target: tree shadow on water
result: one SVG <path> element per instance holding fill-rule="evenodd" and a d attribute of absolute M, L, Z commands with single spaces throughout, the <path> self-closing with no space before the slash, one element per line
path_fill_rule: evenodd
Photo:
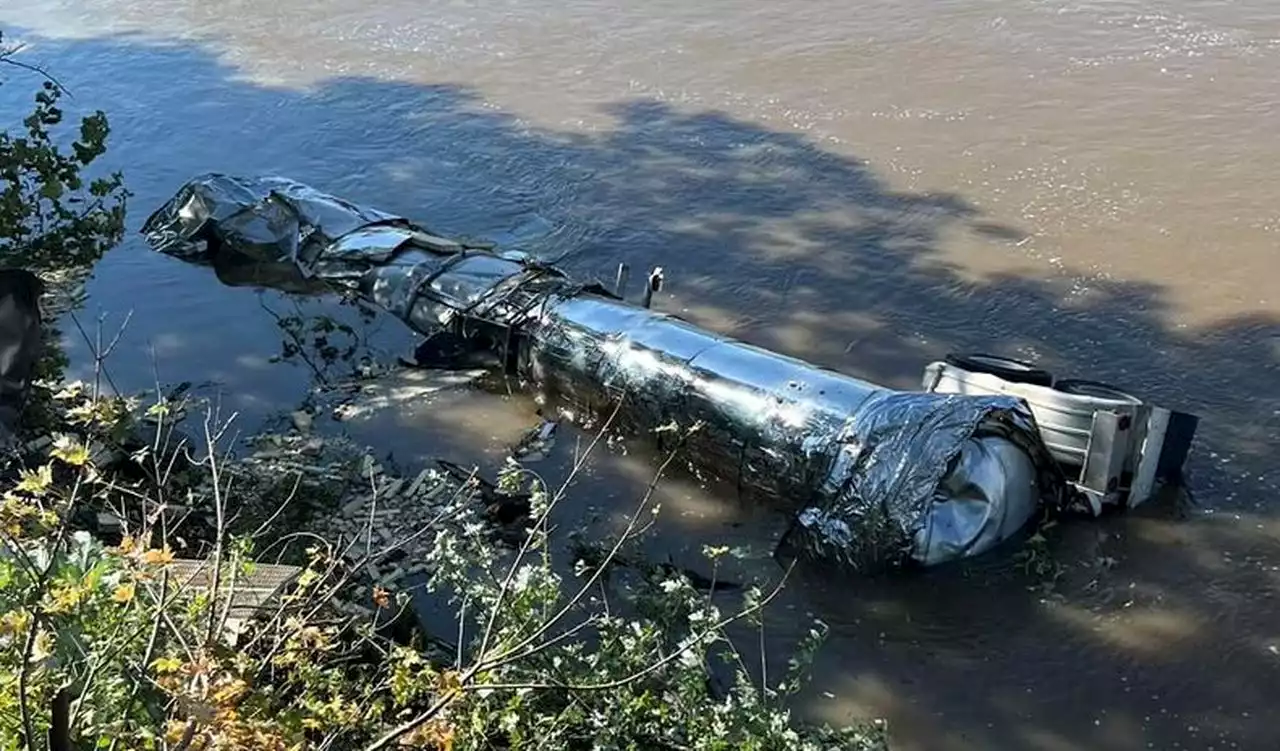
<path fill-rule="evenodd" d="M 104 108 L 113 118 L 112 152 L 134 192 L 132 226 L 197 172 L 281 173 L 355 200 L 408 215 L 440 230 L 507 239 L 583 273 L 610 277 L 618 262 L 666 268 L 672 291 L 659 305 L 715 329 L 883 383 L 914 387 L 926 362 L 954 350 L 1033 352 L 1058 373 L 1111 381 L 1204 416 L 1192 477 L 1201 500 L 1251 513 L 1268 504 L 1277 482 L 1273 447 L 1280 416 L 1280 320 L 1248 314 L 1196 329 L 1172 329 L 1164 290 L 1148 283 L 1021 276 L 968 274 L 941 250 L 949 237 L 980 238 L 993 253 L 1012 253 L 1022 230 L 993 223 L 956 195 L 925 195 L 893 190 L 868 163 L 718 112 L 692 112 L 654 101 L 613 104 L 613 126 L 599 132 L 567 133 L 529 127 L 464 87 L 355 79 L 326 80 L 302 91 L 256 85 L 199 48 L 126 37 L 66 41 L 42 39 L 36 49 L 87 106 Z M 807 573 L 787 599 L 796 613 L 811 611 L 834 626 L 810 710 L 834 719 L 849 711 L 888 715 L 904 748 L 1118 749 L 1139 746 L 1274 746 L 1267 687 L 1279 678 L 1266 641 L 1279 633 L 1270 598 L 1276 587 L 1276 524 L 1265 517 L 1177 522 L 1155 503 L 1152 511 L 1063 529 L 1059 548 L 1065 575 L 1054 593 L 1038 589 L 1014 572 L 940 572 L 909 581 L 856 582 Z M 97 307 L 135 309 L 135 342 L 166 336 L 190 345 L 165 366 L 196 381 L 209 361 L 279 348 L 271 320 L 239 293 L 216 288 L 211 274 L 150 254 L 136 241 L 103 262 L 92 290 Z M 771 621 L 770 633 L 785 643 L 808 623 L 785 612 Z M 252 393 L 258 373 L 227 368 L 226 386 Z M 8 112 L 19 87 L 4 87 L 0 101 Z M 143 365 L 134 381 L 150 385 L 150 366 Z"/>

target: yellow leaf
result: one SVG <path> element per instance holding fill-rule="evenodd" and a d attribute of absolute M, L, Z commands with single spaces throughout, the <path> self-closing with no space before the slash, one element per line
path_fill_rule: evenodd
<path fill-rule="evenodd" d="M 173 673 L 180 669 L 182 665 L 181 661 L 173 657 L 161 657 L 152 662 L 151 667 L 156 673 L 160 674 Z"/>
<path fill-rule="evenodd" d="M 58 584 L 53 587 L 49 594 L 52 601 L 44 605 L 44 610 L 50 614 L 67 613 L 72 611 L 81 601 L 86 593 L 79 585 L 71 584 Z"/>
<path fill-rule="evenodd" d="M 52 465 L 46 464 L 33 471 L 20 470 L 21 481 L 17 486 L 17 490 L 33 494 L 41 494 L 50 488 L 53 482 Z"/>
<path fill-rule="evenodd" d="M 126 556 L 132 553 L 135 549 L 136 543 L 132 535 L 124 535 L 118 547 L 108 550 L 115 553 Z"/>
<path fill-rule="evenodd" d="M 165 739 L 168 743 L 175 744 L 179 742 L 185 734 L 186 728 L 186 723 L 180 720 L 174 719 L 168 721 L 168 723 L 165 734 Z"/>
<path fill-rule="evenodd" d="M 167 545 L 162 549 L 150 549 L 145 552 L 142 557 L 143 562 L 150 565 L 164 565 L 173 562 L 175 556 Z"/>
<path fill-rule="evenodd" d="M 12 637 L 25 632 L 30 621 L 30 613 L 26 611 L 16 611 L 4 614 L 0 619 L 0 636 Z"/>
<path fill-rule="evenodd" d="M 55 641 L 52 633 L 42 630 L 37 635 L 33 645 L 30 661 L 33 663 L 41 662 L 51 656 L 55 645 Z"/>
<path fill-rule="evenodd" d="M 64 435 L 56 439 L 51 455 L 73 466 L 82 466 L 88 463 L 90 456 L 89 449 L 72 436 Z"/>
<path fill-rule="evenodd" d="M 135 585 L 132 583 L 127 583 L 119 586 L 115 591 L 112 597 L 113 601 L 120 603 L 128 603 L 134 598 L 135 592 Z"/>
<path fill-rule="evenodd" d="M 239 679 L 235 679 L 218 689 L 213 696 L 213 701 L 217 704 L 228 704 L 234 702 L 248 690 L 248 686 L 246 682 Z"/>
<path fill-rule="evenodd" d="M 376 606 L 380 608 L 388 607 L 390 600 L 388 591 L 384 588 L 380 586 L 374 586 L 372 598 Z"/>

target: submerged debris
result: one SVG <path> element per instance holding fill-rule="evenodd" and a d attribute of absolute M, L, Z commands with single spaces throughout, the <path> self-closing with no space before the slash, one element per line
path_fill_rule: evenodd
<path fill-rule="evenodd" d="M 522 536 L 528 508 L 526 495 L 522 513 L 512 513 L 521 500 L 498 495 L 493 485 L 454 465 L 426 468 L 402 475 L 378 462 L 369 449 L 343 436 L 324 436 L 265 434 L 250 439 L 254 451 L 236 466 L 255 486 L 276 489 L 264 495 L 274 501 L 286 490 L 306 507 L 297 515 L 296 530 L 312 533 L 334 544 L 357 575 L 353 585 L 338 597 L 338 609 L 363 615 L 368 610 L 367 593 L 373 585 L 394 592 L 429 578 L 435 572 L 428 559 L 441 529 L 462 531 L 479 520 L 495 543 Z"/>

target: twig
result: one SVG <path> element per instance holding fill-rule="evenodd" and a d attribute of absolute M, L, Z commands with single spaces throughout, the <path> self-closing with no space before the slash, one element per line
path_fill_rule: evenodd
<path fill-rule="evenodd" d="M 174 747 L 173 751 L 186 751 L 190 746 L 194 738 L 197 727 L 197 723 L 195 719 L 190 719 L 177 746 Z"/>
<path fill-rule="evenodd" d="M 38 74 L 50 82 L 62 93 L 74 98 L 72 92 L 50 73 L 40 66 L 13 59 L 13 56 L 25 49 L 26 44 L 19 44 L 8 49 L 0 50 L 0 63 L 9 65 Z"/>
<path fill-rule="evenodd" d="M 212 643 L 216 625 L 218 591 L 220 586 L 221 568 L 226 534 L 225 499 L 221 485 L 220 470 L 217 458 L 217 441 L 211 429 L 212 414 L 207 413 L 203 424 L 212 482 L 215 507 L 216 526 L 211 587 L 209 594 L 209 617 L 204 641 L 206 645 Z M 224 433 L 225 428 L 217 432 L 218 438 Z"/>
<path fill-rule="evenodd" d="M 482 660 L 487 651 L 498 614 L 519 568 L 535 537 L 532 533 L 526 536 L 501 585 L 496 603 L 490 611 L 481 642 L 479 656 Z M 619 400 L 607 422 L 593 438 L 586 451 L 580 458 L 576 458 L 574 465 L 554 497 L 550 500 L 535 524 L 534 530 L 541 528 L 552 511 L 563 498 L 569 487 L 602 437 L 604 436 L 621 409 L 623 398 Z"/>
<path fill-rule="evenodd" d="M 162 600 L 156 604 L 156 612 L 152 619 L 151 631 L 141 663 L 142 671 L 146 671 L 152 659 L 157 642 L 163 609 L 166 604 Z M 127 730 L 134 704 L 141 687 L 141 682 L 137 680 L 131 688 L 130 695 L 126 703 L 126 707 L 122 720 Z M 162 596 L 168 589 L 169 570 L 164 569 L 161 576 L 161 588 Z M 121 737 L 117 735 L 112 741 L 108 751 L 115 751 Z"/>
<path fill-rule="evenodd" d="M 458 679 L 460 690 L 467 690 L 473 678 L 480 672 L 495 670 L 516 660 L 523 659 L 547 648 L 548 644 L 533 645 L 579 603 L 592 588 L 634 530 L 637 520 L 647 505 L 663 473 L 677 454 L 678 446 L 668 456 L 656 472 L 623 533 L 600 565 L 572 598 L 554 615 L 548 619 L 532 634 L 516 645 L 501 652 L 493 658 L 488 658 L 484 646 L 496 620 L 497 606 L 491 611 L 482 648 L 474 664 L 461 673 Z M 456 698 L 456 691 L 447 693 L 424 712 L 410 719 L 366 747 L 365 751 L 377 751 L 386 747 L 397 739 L 429 721 Z M 528 550 L 531 533 L 514 561 L 502 586 L 504 590 L 509 587 L 522 557 Z M 607 429 L 607 424 L 597 434 L 575 465 L 573 472 L 577 472 Z M 548 513 L 564 495 L 573 477 L 573 473 L 548 504 Z M 675 657 L 671 657 L 657 663 L 659 667 Z M 569 637 L 560 635 L 549 643 Z M 762 607 L 768 599 L 756 604 L 756 608 Z M 616 415 L 622 400 L 612 414 Z"/>
<path fill-rule="evenodd" d="M 462 690 L 547 690 L 598 691 L 616 689 L 642 679 L 656 672 L 708 638 L 719 632 L 726 626 L 760 611 L 772 601 L 782 590 L 791 572 L 790 567 L 782 578 L 770 593 L 752 605 L 716 622 L 670 654 L 632 674 L 616 680 L 594 684 L 567 684 L 541 683 L 462 685 Z M 484 666 L 486 670 L 493 669 L 489 666 Z"/>
<path fill-rule="evenodd" d="M 380 558 L 412 542 L 434 528 L 449 515 L 450 511 L 446 505 L 446 510 L 441 512 L 412 535 L 388 546 L 376 553 L 367 555 L 350 565 L 347 572 L 321 596 L 319 590 L 309 595 L 304 607 L 313 601 L 317 602 L 309 612 L 305 614 L 303 620 L 307 621 L 315 616 L 323 606 L 345 586 L 353 575 L 370 561 Z M 332 574 L 338 563 L 357 543 L 359 538 L 355 537 L 342 552 L 332 556 L 332 561 L 326 571 L 322 580 L 327 580 Z M 267 657 L 262 662 L 263 668 L 259 668 L 259 676 L 283 644 L 285 639 L 281 637 L 276 640 Z M 282 617 L 287 607 L 287 603 L 282 603 L 275 614 L 269 619 L 266 625 L 270 626 Z M 266 627 L 245 646 L 246 652 L 266 635 Z M 456 500 L 460 488 L 452 498 Z"/>
<path fill-rule="evenodd" d="M 296 475 L 294 484 L 288 496 L 279 504 L 277 508 L 249 537 L 254 540 L 266 531 L 292 501 L 296 495 L 302 479 L 302 475 L 299 471 Z"/>
<path fill-rule="evenodd" d="M 133 315 L 131 310 L 117 331 L 111 343 L 104 348 L 102 344 L 101 327 L 103 319 L 99 318 L 96 341 L 90 337 L 73 310 L 69 315 L 94 357 L 95 378 L 93 398 L 96 402 L 100 395 L 100 379 L 104 376 L 115 393 L 119 395 L 120 391 L 105 366 L 105 360 L 118 344 Z"/>
<path fill-rule="evenodd" d="M 29 672 L 28 666 L 31 659 L 40 624 L 40 617 L 33 607 L 30 628 L 28 632 L 21 658 L 23 663 L 19 673 L 18 695 L 21 717 L 24 733 L 24 745 L 29 749 L 34 749 L 35 745 L 33 725 L 30 710 L 28 703 L 30 696 L 28 688 Z"/>
<path fill-rule="evenodd" d="M 512 684 L 473 684 L 472 680 L 480 672 L 495 669 L 495 664 L 478 661 L 461 674 L 458 679 L 458 688 L 446 692 L 425 711 L 393 729 L 366 747 L 364 751 L 381 751 L 404 735 L 411 732 L 435 717 L 455 700 L 461 692 L 481 690 L 544 690 L 599 691 L 616 689 L 642 679 L 658 671 L 709 637 L 719 632 L 727 625 L 762 609 L 779 594 L 791 572 L 790 567 L 777 585 L 768 595 L 752 605 L 712 625 L 672 653 L 636 672 L 621 679 L 597 684 L 522 683 Z M 536 653 L 536 649 L 526 654 Z"/>
<path fill-rule="evenodd" d="M 459 693 L 457 689 L 446 692 L 424 712 L 390 731 L 365 748 L 365 751 L 379 751 L 386 748 L 402 736 L 410 732 L 436 716 L 444 709 L 455 700 Z M 464 676 L 466 680 L 469 680 L 474 671 L 469 671 Z"/>
<path fill-rule="evenodd" d="M 82 478 L 77 476 L 55 539 L 50 549 L 48 562 L 39 573 L 26 605 L 31 610 L 31 622 L 23 650 L 19 675 L 19 691 L 18 695 L 26 745 L 30 748 L 34 747 L 35 741 L 30 713 L 28 683 L 30 675 L 31 659 L 43 617 L 37 605 L 48 584 L 50 576 L 57 562 L 58 552 L 63 546 L 78 497 Z"/>
<path fill-rule="evenodd" d="M 630 539 L 638 519 L 650 501 L 660 478 L 677 454 L 678 448 L 672 451 L 658 468 L 624 530 L 609 552 L 574 596 L 553 617 L 549 619 L 533 634 L 498 657 L 496 663 L 488 667 L 494 668 L 507 664 L 511 661 L 511 655 L 528 647 L 549 630 L 555 623 L 580 602 L 587 592 L 603 574 L 617 555 L 622 546 Z"/>

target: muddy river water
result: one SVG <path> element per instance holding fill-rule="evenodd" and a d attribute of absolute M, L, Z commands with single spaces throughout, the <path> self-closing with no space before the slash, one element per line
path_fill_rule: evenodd
<path fill-rule="evenodd" d="M 1268 749 L 1280 747 L 1273 702 L 1280 688 L 1280 529 L 1276 443 L 1280 430 L 1280 11 L 1274 0 L 735 0 L 476 0 L 472 2 L 300 0 L 3 0 L 0 27 L 73 91 L 70 109 L 105 108 L 113 126 L 111 157 L 133 189 L 132 227 L 195 172 L 281 173 L 453 232 L 490 236 L 607 279 L 618 262 L 664 266 L 669 284 L 656 303 L 719 331 L 897 387 L 915 386 L 927 361 L 952 350 L 988 350 L 1035 359 L 1061 374 L 1108 380 L 1204 417 L 1189 474 L 1196 505 L 1161 502 L 1124 517 L 1073 523 L 1053 542 L 1065 576 L 1050 593 L 1005 562 L 893 581 L 853 581 L 802 571 L 767 624 L 768 644 L 784 651 L 816 615 L 832 626 L 811 690 L 797 711 L 827 721 L 885 717 L 900 749 Z M 327 312 L 357 323 L 355 347 L 386 355 L 407 351 L 410 339 L 394 320 L 360 321 L 341 308 L 219 285 L 210 272 L 150 253 L 133 238 L 99 266 L 82 320 L 111 327 L 133 314 L 110 368 L 122 389 L 186 380 L 219 392 L 249 426 L 299 402 L 313 384 L 345 367 L 321 356 L 272 362 L 295 324 Z M 492 462 L 537 416 L 524 398 L 462 392 L 398 408 L 350 430 L 400 458 Z M 786 519 L 678 476 L 659 487 L 664 510 L 658 553 L 692 565 L 706 542 L 767 547 Z M 603 452 L 574 486 L 575 509 L 608 515 L 630 505 L 653 471 L 652 457 Z M 0 119 L 19 118 L 31 90 L 11 71 L 0 91 Z M 78 367 L 87 367 L 86 346 L 72 336 Z M 544 471 L 563 474 L 563 457 L 551 457 Z"/>

